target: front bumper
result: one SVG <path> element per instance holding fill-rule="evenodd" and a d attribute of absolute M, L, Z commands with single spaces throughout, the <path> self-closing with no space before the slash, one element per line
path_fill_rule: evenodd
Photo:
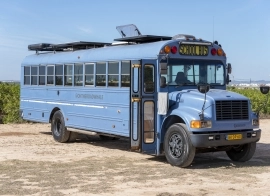
<path fill-rule="evenodd" d="M 195 133 L 197 134 L 192 133 L 190 134 L 190 138 L 193 145 L 193 146 L 198 148 L 201 147 L 208 148 L 220 146 L 243 145 L 242 144 L 257 142 L 260 140 L 261 134 L 261 129 L 255 129 L 257 130 L 253 130 L 242 132 L 237 132 L 237 129 L 235 132 L 221 133 Z M 234 140 L 228 140 L 226 139 L 228 135 L 232 135 L 230 134 L 242 134 L 242 139 Z M 256 136 L 253 135 L 257 134 L 256 135 Z"/>

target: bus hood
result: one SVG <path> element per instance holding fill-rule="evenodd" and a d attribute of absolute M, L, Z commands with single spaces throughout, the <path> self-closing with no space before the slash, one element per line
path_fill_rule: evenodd
<path fill-rule="evenodd" d="M 209 92 L 206 93 L 206 100 L 248 100 L 248 98 L 244 96 L 237 93 L 225 90 L 214 89 L 210 89 Z M 181 103 L 181 99 L 185 99 L 187 98 L 191 100 L 203 100 L 204 102 L 205 94 L 201 93 L 196 89 L 189 89 L 187 90 L 177 91 L 169 93 L 169 100 L 173 102 L 177 102 L 180 101 Z"/>
<path fill-rule="evenodd" d="M 205 103 L 205 109 L 206 107 L 209 113 L 211 109 L 211 107 L 216 104 L 214 103 L 217 101 L 232 101 L 249 100 L 248 98 L 244 96 L 230 91 L 217 89 L 211 89 L 205 94 L 201 93 L 196 89 L 191 89 L 187 90 L 177 91 L 169 93 L 169 107 L 172 109 L 179 109 L 183 110 L 187 109 L 187 111 L 194 110 L 192 111 L 200 112 L 204 103 L 204 100 L 206 100 Z"/>

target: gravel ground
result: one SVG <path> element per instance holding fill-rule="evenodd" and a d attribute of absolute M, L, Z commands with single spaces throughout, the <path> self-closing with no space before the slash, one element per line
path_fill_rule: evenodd
<path fill-rule="evenodd" d="M 88 136 L 80 135 L 75 143 L 58 143 L 53 140 L 49 124 L 16 124 L 6 125 L 0 124 L 0 195 L 98 195 L 115 195 L 122 196 L 131 195 L 179 196 L 202 195 L 265 195 L 270 196 L 270 189 L 268 185 L 270 180 L 270 120 L 261 120 L 262 137 L 258 144 L 254 157 L 246 163 L 239 163 L 230 161 L 224 152 L 197 154 L 191 167 L 183 169 L 169 165 L 164 156 L 156 157 L 129 151 L 129 142 L 123 139 L 108 141 L 101 141 L 96 135 Z"/>

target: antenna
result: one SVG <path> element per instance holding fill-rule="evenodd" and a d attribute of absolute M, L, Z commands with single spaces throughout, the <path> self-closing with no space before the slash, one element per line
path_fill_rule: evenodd
<path fill-rule="evenodd" d="M 214 41 L 214 15 L 213 17 L 213 43 Z"/>

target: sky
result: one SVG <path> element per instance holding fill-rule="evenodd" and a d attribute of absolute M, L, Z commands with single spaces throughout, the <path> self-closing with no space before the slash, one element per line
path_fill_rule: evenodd
<path fill-rule="evenodd" d="M 138 0 L 134 1 L 114 0 L 50 0 L 43 1 L 31 0 L 0 0 L 0 80 L 20 80 L 20 65 L 25 56 L 31 55 L 35 51 L 28 51 L 28 45 L 38 43 L 63 43 L 76 41 L 113 42 L 113 39 L 121 37 L 117 31 L 116 26 L 131 24 L 135 24 L 143 35 L 152 35 L 173 36 L 177 34 L 190 34 L 208 41 L 212 41 L 217 40 L 221 45 L 227 56 L 227 62 L 232 64 L 232 69 L 231 80 L 270 80 L 270 0 L 228 0 L 224 1 L 210 0 L 172 0 L 168 1 L 162 0 Z"/>

